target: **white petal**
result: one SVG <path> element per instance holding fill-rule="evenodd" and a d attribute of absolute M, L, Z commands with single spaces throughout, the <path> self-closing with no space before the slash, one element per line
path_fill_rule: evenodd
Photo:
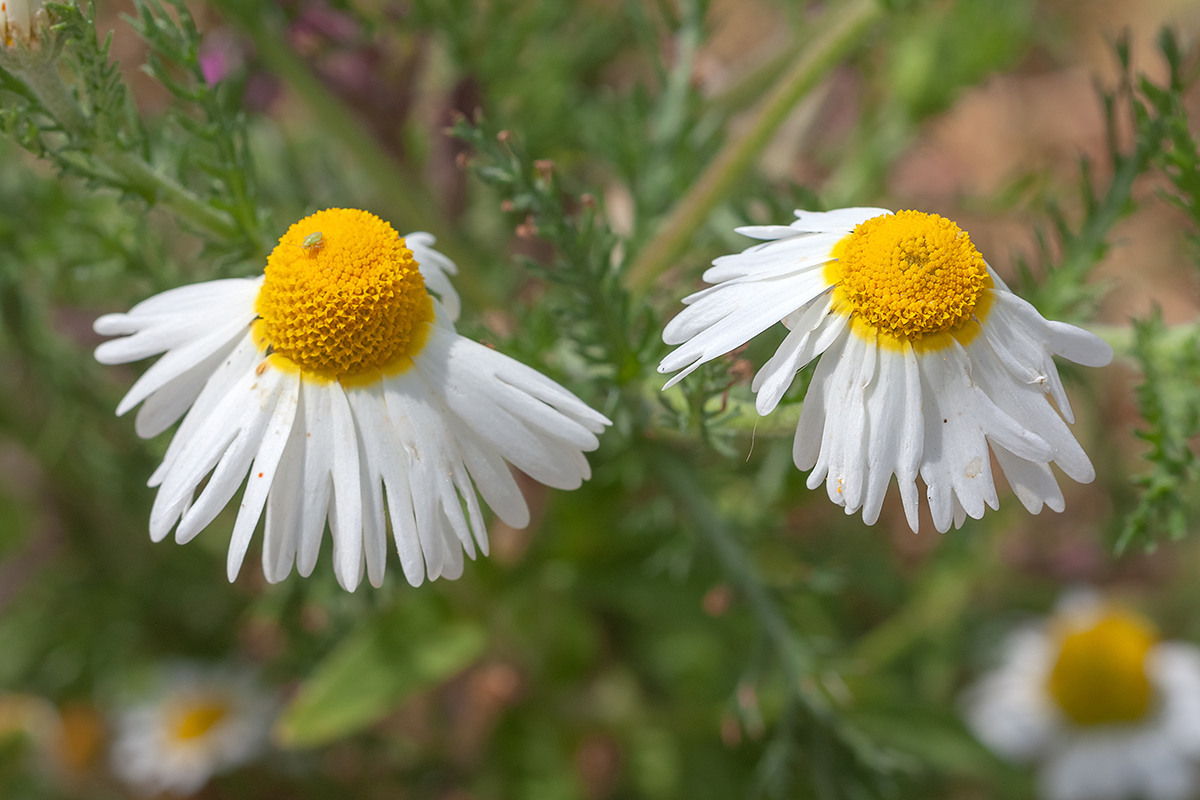
<path fill-rule="evenodd" d="M 348 591 L 354 591 L 362 575 L 363 563 L 363 516 L 360 463 L 355 421 L 344 391 L 339 383 L 331 382 L 320 387 L 327 394 L 331 419 L 332 447 L 332 494 L 330 502 L 331 512 L 329 517 L 333 542 L 334 572 L 340 584 Z"/>
<path fill-rule="evenodd" d="M 163 432 L 188 411 L 218 368 L 230 355 L 239 342 L 231 342 L 149 396 L 139 410 L 135 420 L 135 432 L 142 438 L 151 438 Z"/>
<path fill-rule="evenodd" d="M 750 388 L 756 393 L 756 409 L 760 415 L 767 415 L 777 406 L 798 372 L 814 358 L 824 352 L 836 339 L 847 322 L 847 318 L 839 316 L 826 320 L 832 303 L 830 295 L 815 300 L 797 317 L 788 335 L 775 353 L 754 377 Z"/>
<path fill-rule="evenodd" d="M 304 488 L 304 455 L 307 437 L 306 415 L 302 385 L 298 382 L 295 390 L 297 406 L 288 440 L 280 459 L 267 501 L 262 556 L 263 573 L 269 583 L 278 583 L 287 577 L 291 570 L 299 548 L 304 504 L 306 500 Z"/>
<path fill-rule="evenodd" d="M 286 446 L 289 441 L 297 410 L 299 389 L 299 374 L 268 368 L 262 377 L 265 383 L 272 375 L 278 383 L 274 391 L 275 402 L 273 412 L 260 440 L 235 523 L 228 552 L 227 565 L 228 578 L 232 583 L 240 569 L 254 531 L 260 518 Z"/>
<path fill-rule="evenodd" d="M 740 253 L 721 256 L 713 260 L 713 265 L 703 273 L 702 280 L 711 284 L 730 285 L 786 276 L 807 271 L 821 271 L 827 263 L 834 260 L 832 249 L 845 237 L 846 233 L 797 235 L 794 229 L 790 237 L 753 246 Z M 713 286 L 685 297 L 683 303 L 689 305 L 711 294 L 719 287 Z"/>
<path fill-rule="evenodd" d="M 1090 332 L 1068 324 L 1056 321 L 1047 321 L 1050 332 L 1048 344 L 1052 352 L 1081 365 L 1091 367 L 1104 367 L 1112 361 L 1113 353 L 1111 346 Z"/>
<path fill-rule="evenodd" d="M 990 456 L 984 432 L 1003 431 L 1006 439 L 1016 437 L 1013 425 L 1006 426 L 1003 416 L 972 382 L 968 360 L 959 343 L 952 341 L 950 345 L 934 352 L 918 354 L 918 363 L 921 369 L 924 419 L 924 450 L 920 473 L 927 486 L 927 495 L 936 530 L 945 533 L 953 522 L 956 498 L 968 516 L 977 519 L 983 515 L 985 505 L 997 508 L 998 502 L 991 473 Z"/>
<path fill-rule="evenodd" d="M 866 403 L 867 445 L 867 488 L 863 506 L 863 521 L 871 526 L 877 521 L 892 475 L 896 475 L 908 523 L 915 533 L 918 527 L 918 497 L 916 481 L 923 452 L 923 425 L 919 367 L 911 347 L 907 343 L 901 352 L 882 348 L 878 351 L 879 373 L 868 389 Z"/>
<path fill-rule="evenodd" d="M 797 219 L 791 227 L 801 231 L 811 232 L 840 231 L 851 232 L 860 223 L 879 216 L 891 214 L 890 210 L 881 208 L 865 207 L 853 207 L 824 212 L 817 212 L 798 210 L 794 212 Z"/>
<path fill-rule="evenodd" d="M 1065 507 L 1065 501 L 1053 473 L 1045 463 L 1035 463 L 1014 455 L 1003 447 L 993 444 L 992 449 L 1009 485 L 1027 510 L 1033 514 L 1039 514 L 1044 505 L 1061 514 Z"/>
<path fill-rule="evenodd" d="M 149 396 L 227 346 L 231 342 L 245 336 L 248 322 L 239 317 L 223 324 L 177 348 L 169 351 L 141 375 L 118 405 L 116 413 L 121 416 Z"/>
<path fill-rule="evenodd" d="M 264 427 L 270 415 L 256 402 L 261 391 L 253 370 L 249 370 L 241 376 L 228 392 L 220 399 L 192 435 L 182 441 L 179 452 L 165 472 L 151 513 L 150 526 L 152 540 L 161 541 L 191 503 L 195 489 L 203 478 L 221 462 L 227 451 L 245 430 Z M 248 437 L 243 436 L 232 459 L 226 460 L 218 483 L 216 474 L 206 487 L 207 499 L 205 509 L 214 516 L 232 495 L 237 485 L 228 486 L 235 461 L 246 459 L 241 475 L 249 465 Z M 224 499 L 213 509 L 218 494 L 224 494 Z M 195 510 L 193 505 L 185 513 L 191 513 Z M 193 521 L 200 518 L 193 514 Z"/>
<path fill-rule="evenodd" d="M 830 383 L 831 394 L 827 395 L 823 438 L 817 462 L 808 478 L 807 486 L 814 490 L 824 478 L 830 500 L 851 513 L 861 508 L 865 480 L 866 428 L 865 392 L 875 373 L 876 363 L 876 346 L 874 340 L 869 341 L 851 333 Z"/>
<path fill-rule="evenodd" d="M 852 334 L 844 323 L 837 336 L 818 363 L 803 402 L 793 447 L 793 461 L 801 471 L 812 469 L 816 464 L 823 446 L 826 428 L 827 398 L 831 398 L 838 378 L 837 372 L 849 338 Z M 824 475 L 817 478 L 813 486 L 817 485 Z"/>
<path fill-rule="evenodd" d="M 360 460 L 361 492 L 363 511 L 363 542 L 368 577 L 373 586 L 378 587 L 382 585 L 386 565 L 387 545 L 381 470 L 382 466 L 381 445 L 392 431 L 392 424 L 388 416 L 381 384 L 351 388 L 346 395 L 354 414 L 358 435 L 358 448 Z"/>
<path fill-rule="evenodd" d="M 148 480 L 148 485 L 152 487 L 160 485 L 183 447 L 190 440 L 216 407 L 229 393 L 239 380 L 255 368 L 261 357 L 251 336 L 248 332 L 213 372 L 187 413 L 167 448 L 163 461 Z"/>
<path fill-rule="evenodd" d="M 298 573 L 305 577 L 311 574 L 317 561 L 329 511 L 332 494 L 332 475 L 334 459 L 334 439 L 332 401 L 331 393 L 322 384 L 301 380 L 301 408 L 304 414 L 305 443 L 301 470 L 303 490 L 303 501 L 301 506 L 296 563 Z"/>
<path fill-rule="evenodd" d="M 684 370 L 666 383 L 668 388 L 704 363 L 731 351 L 778 322 L 785 316 L 810 302 L 827 290 L 829 285 L 820 271 L 732 286 L 685 309 L 675 319 L 682 320 L 677 326 L 674 319 L 664 332 L 664 342 L 676 341 L 678 331 L 691 331 L 695 326 L 695 318 L 702 319 L 708 327 L 693 336 L 664 358 L 657 370 L 662 373 Z"/>
<path fill-rule="evenodd" d="M 482 439 L 497 449 L 504 458 L 538 481 L 555 488 L 574 489 L 590 474 L 586 460 L 579 457 L 582 441 L 592 450 L 594 435 L 580 423 L 572 421 L 568 413 L 578 416 L 586 406 L 572 396 L 570 404 L 546 394 L 539 402 L 505 403 L 501 397 L 512 397 L 503 380 L 515 368 L 508 357 L 446 331 L 433 331 L 425 348 L 415 360 L 422 377 L 444 405 L 451 410 Z M 562 434 L 573 425 L 577 426 L 568 441 Z M 524 387 L 507 385 L 514 389 Z"/>
<path fill-rule="evenodd" d="M 458 274 L 457 266 L 445 255 L 433 249 L 436 239 L 432 234 L 421 232 L 414 232 L 403 237 L 408 248 L 412 251 L 422 276 L 430 289 L 438 294 L 450 321 L 457 321 L 461 311 L 461 301 L 448 276 Z"/>

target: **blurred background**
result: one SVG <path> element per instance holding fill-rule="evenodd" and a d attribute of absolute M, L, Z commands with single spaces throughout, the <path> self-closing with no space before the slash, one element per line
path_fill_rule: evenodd
<path fill-rule="evenodd" d="M 948 534 L 909 531 L 893 489 L 877 526 L 844 516 L 791 465 L 791 425 L 720 411 L 750 399 L 749 381 L 783 333 L 698 373 L 699 394 L 660 406 L 657 335 L 712 258 L 747 246 L 735 225 L 790 222 L 792 209 L 872 205 L 937 212 L 959 222 L 1006 281 L 1034 285 L 1072 249 L 1057 221 L 1077 232 L 1094 211 L 1080 194 L 1083 157 L 1100 198 L 1138 135 L 1126 94 L 1128 75 L 1170 79 L 1156 37 L 1169 24 L 1186 47 L 1200 34 L 1200 4 L 1192 0 L 936 0 L 891 4 L 840 53 L 644 294 L 632 296 L 629 363 L 584 364 L 570 340 L 575 297 L 546 276 L 563 244 L 478 167 L 490 156 L 445 129 L 466 120 L 512 137 L 515 170 L 537 159 L 570 214 L 591 207 L 615 237 L 604 258 L 619 266 L 644 249 L 723 143 L 753 123 L 761 99 L 841 4 L 753 0 L 311 0 L 188 2 L 200 39 L 194 54 L 213 104 L 206 119 L 169 90 L 137 23 L 144 11 L 123 0 L 98 0 L 95 25 L 130 92 L 121 122 L 155 163 L 216 198 L 231 185 L 230 173 L 205 172 L 206 147 L 254 170 L 242 200 L 260 237 L 222 241 L 131 192 L 116 191 L 31 148 L 14 123 L 0 149 L 0 798 L 118 798 L 133 795 L 109 765 L 121 709 L 147 696 L 163 664 L 186 660 L 252 670 L 282 708 L 263 752 L 198 789 L 200 798 L 473 798 L 1030 797 L 1034 774 L 993 756 L 960 721 L 960 693 L 994 661 L 1006 630 L 1049 611 L 1067 587 L 1091 585 L 1151 618 L 1164 638 L 1200 642 L 1200 541 L 1142 534 L 1118 557 L 1114 548 L 1141 496 L 1129 476 L 1147 472 L 1146 405 L 1135 393 L 1144 365 L 1125 356 L 1095 374 L 1068 371 L 1078 437 L 1098 468 L 1093 485 L 1063 482 L 1067 511 L 1031 516 L 1002 488 L 1001 509 Z M 458 329 L 545 370 L 619 423 L 590 458 L 596 476 L 579 491 L 561 494 L 524 480 L 535 521 L 523 532 L 492 523 L 492 556 L 469 564 L 461 580 L 408 588 L 393 565 L 384 588 L 342 592 L 324 555 L 312 577 L 267 585 L 252 554 L 232 586 L 222 568 L 233 516 L 228 510 L 191 545 L 151 544 L 146 529 L 153 492 L 144 485 L 170 437 L 142 441 L 111 411 L 142 366 L 103 369 L 91 361 L 93 319 L 181 283 L 260 271 L 272 241 L 305 213 L 332 206 L 369 208 L 403 232 L 428 228 L 457 263 L 465 310 Z M 1171 180 L 1146 165 L 1114 207 L 1083 267 L 1046 304 L 1071 321 L 1118 327 L 1160 311 L 1164 324 L 1192 323 L 1200 309 L 1193 221 L 1169 199 Z M 797 709 L 777 652 L 779 623 L 805 654 L 808 681 L 840 704 L 834 724 Z M 1193 417 L 1181 404 L 1174 527 L 1191 531 Z M 671 449 L 695 467 L 701 508 L 665 490 L 648 447 Z M 701 533 L 704 508 L 741 555 L 732 560 Z M 1200 120 L 1200 90 L 1180 88 L 1183 119 Z M 234 157 L 202 122 L 236 127 Z M 1110 129 L 1102 92 L 1117 92 Z"/>

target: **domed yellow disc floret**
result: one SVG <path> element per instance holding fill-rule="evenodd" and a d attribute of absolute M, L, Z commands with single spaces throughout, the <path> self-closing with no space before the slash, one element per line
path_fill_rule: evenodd
<path fill-rule="evenodd" d="M 260 341 L 304 371 L 327 379 L 345 379 L 360 375 L 402 370 L 424 344 L 427 326 L 433 320 L 433 306 L 411 251 L 388 223 L 365 211 L 331 208 L 314 214 L 292 225 L 270 255 L 256 306 L 259 317 L 254 330 Z"/>
<path fill-rule="evenodd" d="M 966 233 L 951 221 L 940 216 L 914 211 L 902 211 L 863 221 L 833 249 L 837 260 L 828 264 L 826 276 L 835 287 L 834 302 L 836 310 L 854 315 L 855 321 L 902 340 L 916 340 L 926 335 L 956 330 L 971 319 L 991 283 L 982 257 Z"/>
<path fill-rule="evenodd" d="M 1048 692 L 1065 715 L 1076 724 L 1085 726 L 1133 722 L 1146 716 L 1153 698 L 1153 690 L 1145 670 L 1146 655 L 1158 639 L 1148 622 L 1132 614 L 1113 609 L 1088 628 L 1069 628 L 1061 634 L 1059 654 L 1048 679 Z"/>

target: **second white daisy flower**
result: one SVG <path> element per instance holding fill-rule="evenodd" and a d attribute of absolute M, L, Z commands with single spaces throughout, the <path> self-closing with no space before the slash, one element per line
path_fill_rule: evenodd
<path fill-rule="evenodd" d="M 477 491 L 504 522 L 519 529 L 529 523 L 529 512 L 508 463 L 550 487 L 574 490 L 591 472 L 583 452 L 595 449 L 608 420 L 556 383 L 525 365 L 455 333 L 459 302 L 446 274 L 456 272 L 452 262 L 432 249 L 433 237 L 419 232 L 402 240 L 389 224 L 362 210 L 331 209 L 311 215 L 292 226 L 271 254 L 263 277 L 205 282 L 164 292 L 124 312 L 96 319 L 97 333 L 125 336 L 99 346 L 95 357 L 105 364 L 123 363 L 166 353 L 139 378 L 116 409 L 119 415 L 142 403 L 135 425 L 139 436 L 153 437 L 184 417 L 149 484 L 159 487 L 150 519 L 151 537 L 159 542 L 174 528 L 176 541 L 184 544 L 209 525 L 247 478 L 228 553 L 228 579 L 234 580 L 265 508 L 263 571 L 271 583 L 284 579 L 295 564 L 302 576 L 314 570 L 327 520 L 332 533 L 335 574 L 344 588 L 354 590 L 364 573 L 379 587 L 386 571 L 388 518 L 402 568 L 409 583 L 462 575 L 465 553 L 489 549 Z"/>
<path fill-rule="evenodd" d="M 1016 762 L 1039 762 L 1039 793 L 1048 800 L 1185 800 L 1196 796 L 1200 780 L 1200 649 L 1190 643 L 1161 641 L 1150 622 L 1089 592 L 1070 594 L 1051 618 L 1016 631 L 1004 645 L 1002 663 L 968 692 L 963 703 L 967 722 L 977 737 L 997 753 Z"/>
<path fill-rule="evenodd" d="M 918 476 L 924 481 L 935 527 L 942 532 L 998 507 L 988 445 L 1017 496 L 1031 513 L 1064 507 L 1063 497 L 1049 465 L 1054 462 L 1071 478 L 1084 484 L 1095 478 L 1092 464 L 1067 427 L 1074 418 L 1052 357 L 1057 355 L 1091 367 L 1109 363 L 1112 349 L 1096 336 L 1071 325 L 1045 320 L 1032 306 L 1009 291 L 957 224 L 934 214 L 873 208 L 853 208 L 823 213 L 798 211 L 791 226 L 740 227 L 737 232 L 766 241 L 739 254 L 717 258 L 703 277 L 714 286 L 685 298 L 686 308 L 664 328 L 664 342 L 681 345 L 661 361 L 659 372 L 682 370 L 667 383 L 673 385 L 702 364 L 735 349 L 782 319 L 791 332 L 751 383 L 760 415 L 772 412 L 800 369 L 820 356 L 802 411 L 792 452 L 797 467 L 809 471 L 810 490 L 825 482 L 829 499 L 872 524 L 877 520 L 891 478 L 895 474 L 909 526 L 918 530 Z"/>

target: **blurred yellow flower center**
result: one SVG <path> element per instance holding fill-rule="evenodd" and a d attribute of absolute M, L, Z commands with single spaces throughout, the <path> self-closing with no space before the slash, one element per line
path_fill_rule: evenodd
<path fill-rule="evenodd" d="M 176 740 L 183 741 L 190 741 L 204 736 L 216 725 L 226 718 L 230 712 L 230 705 L 226 700 L 209 698 L 195 702 L 184 703 L 174 710 L 171 716 L 170 730 Z"/>
<path fill-rule="evenodd" d="M 1090 628 L 1069 630 L 1060 637 L 1060 651 L 1048 681 L 1049 693 L 1064 714 L 1076 724 L 1086 726 L 1130 722 L 1142 719 L 1150 707 L 1153 691 L 1145 670 L 1146 655 L 1157 640 L 1155 632 L 1147 622 L 1132 614 L 1118 610 L 1109 612 Z"/>
<path fill-rule="evenodd" d="M 427 326 L 433 319 L 433 305 L 410 249 L 387 222 L 365 211 L 331 208 L 314 214 L 292 225 L 270 255 L 256 306 L 260 319 L 254 324 L 257 338 L 304 371 L 324 378 L 337 379 L 381 371 L 402 371 L 424 344 Z"/>
<path fill-rule="evenodd" d="M 836 259 L 826 267 L 826 277 L 834 286 L 835 307 L 878 330 L 906 340 L 920 339 L 924 335 L 955 330 L 971 318 L 984 290 L 992 285 L 982 257 L 966 233 L 951 221 L 940 216 L 914 211 L 902 211 L 863 221 L 833 249 Z"/>

